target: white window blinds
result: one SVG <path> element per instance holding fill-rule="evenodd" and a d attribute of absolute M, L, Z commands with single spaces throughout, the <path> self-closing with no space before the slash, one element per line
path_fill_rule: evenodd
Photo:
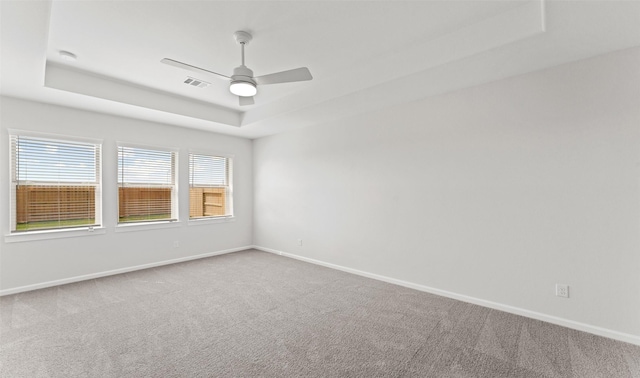
<path fill-rule="evenodd" d="M 231 159 L 226 157 L 189 153 L 189 176 L 190 198 L 190 219 L 213 217 L 227 216 L 232 215 L 230 178 L 231 172 Z"/>
<path fill-rule="evenodd" d="M 119 223 L 177 220 L 176 178 L 176 151 L 133 147 L 120 145 L 118 149 L 118 171 Z"/>
<path fill-rule="evenodd" d="M 10 135 L 11 167 L 11 214 L 12 232 L 20 232 L 36 230 L 77 227 L 98 226 L 101 222 L 100 205 L 101 201 L 100 170 L 101 147 L 99 144 L 49 139 L 29 136 Z"/>

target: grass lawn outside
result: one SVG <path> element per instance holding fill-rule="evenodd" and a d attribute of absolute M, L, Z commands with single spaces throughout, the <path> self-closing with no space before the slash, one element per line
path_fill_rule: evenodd
<path fill-rule="evenodd" d="M 40 230 L 44 229 L 67 228 L 72 227 L 91 226 L 95 226 L 95 219 L 88 219 L 83 219 L 57 220 L 42 221 L 22 223 L 18 223 L 16 226 L 16 231 Z"/>
<path fill-rule="evenodd" d="M 66 228 L 96 226 L 95 219 L 88 219 L 53 220 L 19 223 L 16 226 L 16 231 L 21 231 L 42 230 L 49 229 Z M 128 223 L 149 221 L 166 220 L 172 219 L 170 214 L 154 214 L 150 215 L 119 217 L 119 223 Z"/>
<path fill-rule="evenodd" d="M 119 218 L 119 223 L 143 222 L 145 221 L 166 220 L 171 220 L 171 214 L 153 214 L 149 215 L 145 215 L 129 216 Z"/>

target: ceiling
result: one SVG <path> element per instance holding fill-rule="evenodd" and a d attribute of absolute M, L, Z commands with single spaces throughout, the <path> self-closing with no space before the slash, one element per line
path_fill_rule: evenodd
<path fill-rule="evenodd" d="M 1 1 L 1 54 L 0 91 L 2 95 L 251 138 L 255 138 L 387 107 L 612 51 L 640 45 L 640 1 L 630 1 L 326 1 Z M 236 29 L 251 32 L 254 39 L 246 47 L 246 64 L 257 76 L 299 67 L 308 67 L 314 77 L 313 81 L 259 86 L 254 105 L 241 107 L 228 89 L 228 82 L 214 75 L 195 74 L 159 63 L 162 58 L 170 58 L 228 75 L 240 64 L 240 49 L 232 37 Z M 198 88 L 182 83 L 188 75 L 212 83 L 208 88 Z M 79 58 L 74 63 L 61 59 L 60 50 L 72 52 Z"/>

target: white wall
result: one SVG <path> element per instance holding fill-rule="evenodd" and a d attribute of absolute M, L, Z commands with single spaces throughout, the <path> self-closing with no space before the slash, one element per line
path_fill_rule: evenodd
<path fill-rule="evenodd" d="M 640 333 L 640 192 L 638 171 L 640 164 L 640 51 L 639 47 L 351 118 L 276 135 L 254 141 L 254 244 L 262 247 L 493 302 L 638 337 Z M 556 282 L 571 285 L 571 298 L 566 300 L 553 295 Z"/>
<path fill-rule="evenodd" d="M 252 245 L 252 144 L 250 140 L 159 124 L 2 97 L 0 117 L 0 212 L 0 289 L 6 290 L 85 275 L 248 246 Z M 103 222 L 107 233 L 80 237 L 6 243 L 5 238 L 9 231 L 9 146 L 7 129 L 19 129 L 73 136 L 103 139 Z M 117 159 L 116 142 L 128 142 L 138 144 L 179 148 L 179 211 L 181 222 L 180 227 L 126 232 L 115 232 L 117 220 Z M 235 221 L 228 223 L 188 225 L 188 165 L 187 156 L 189 149 L 205 152 L 234 154 L 234 203 Z M 174 241 L 180 241 L 180 248 L 174 248 Z"/>

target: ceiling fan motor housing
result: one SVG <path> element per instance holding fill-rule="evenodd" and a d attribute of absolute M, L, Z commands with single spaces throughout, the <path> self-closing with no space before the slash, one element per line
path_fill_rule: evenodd
<path fill-rule="evenodd" d="M 232 76 L 231 77 L 232 81 L 242 81 L 251 83 L 256 86 L 256 82 L 253 79 L 253 71 L 247 67 L 243 65 L 242 65 L 235 68 Z"/>
<path fill-rule="evenodd" d="M 242 65 L 235 68 L 232 76 L 231 77 L 230 89 L 232 93 L 240 96 L 247 97 L 253 96 L 257 92 L 256 83 L 253 77 L 253 71 L 245 66 Z"/>

